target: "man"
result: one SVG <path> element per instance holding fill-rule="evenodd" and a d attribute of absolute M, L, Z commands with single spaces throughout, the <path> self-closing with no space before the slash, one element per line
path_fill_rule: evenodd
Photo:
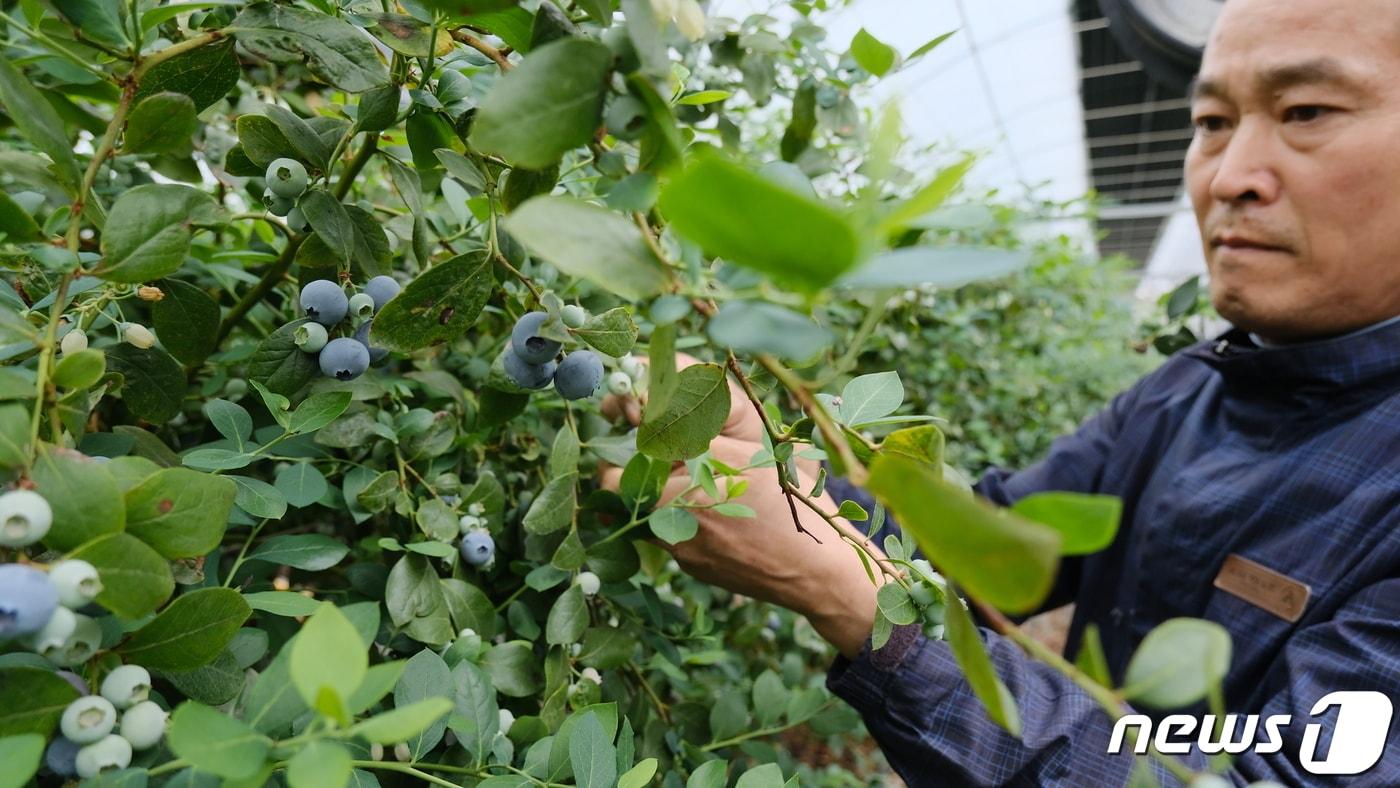
<path fill-rule="evenodd" d="M 1400 8 L 1391 0 L 1229 0 L 1213 32 L 1193 94 L 1194 135 L 1185 176 L 1205 245 L 1213 304 L 1235 328 L 1174 356 L 1053 447 L 1042 461 L 1017 473 L 993 468 L 974 487 L 1000 506 L 1037 491 L 1062 490 L 1118 495 L 1124 503 L 1121 531 L 1108 551 L 1067 562 L 1048 606 L 1077 602 L 1069 643 L 1073 653 L 1087 624 L 1097 624 L 1113 678 L 1121 680 L 1132 651 L 1155 625 L 1178 616 L 1210 619 L 1229 629 L 1235 646 L 1223 698 L 1228 712 L 1290 716 L 1280 751 L 1245 750 L 1224 777 L 1236 785 L 1264 779 L 1294 784 L 1400 785 L 1400 746 L 1389 714 L 1372 720 L 1386 745 L 1374 765 L 1357 776 L 1327 776 L 1327 756 L 1341 711 L 1312 714 L 1314 704 L 1333 691 L 1374 691 L 1393 699 L 1400 685 L 1400 79 Z M 757 521 L 704 516 L 698 537 L 672 549 L 682 568 L 704 580 L 802 612 L 839 651 L 827 685 L 859 711 L 895 769 L 912 785 L 1124 785 L 1136 766 L 1127 748 L 1108 754 L 1112 722 L 1084 692 L 998 635 L 982 630 L 989 653 L 1020 709 L 1024 734 L 1014 739 L 990 721 L 959 672 L 947 643 L 926 639 L 915 625 L 897 628 L 888 646 L 870 652 L 875 592 L 853 550 L 828 537 L 819 546 L 796 531 L 770 471 L 755 472 L 744 501 L 758 511 Z M 761 429 L 741 396 L 713 452 L 740 465 L 757 449 Z M 1194 743 L 1180 760 L 1198 772 L 1210 765 Z M 1320 725 L 1321 739 L 1305 749 L 1305 723 Z M 804 526 L 820 536 L 826 525 L 804 511 Z M 1163 785 L 1179 782 L 1156 764 L 1151 770 Z"/>

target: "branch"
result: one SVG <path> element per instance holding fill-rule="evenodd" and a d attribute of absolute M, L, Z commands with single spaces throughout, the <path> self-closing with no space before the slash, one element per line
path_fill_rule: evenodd
<path fill-rule="evenodd" d="M 513 66 L 503 52 L 467 32 L 465 28 L 460 28 L 450 31 L 451 37 L 455 40 L 477 50 L 491 59 L 498 65 L 503 72 L 511 70 Z"/>
<path fill-rule="evenodd" d="M 741 385 L 747 397 L 753 405 L 774 448 L 783 442 L 771 422 L 750 382 L 744 373 L 734 353 L 729 351 L 727 361 L 728 368 Z M 793 500 L 793 486 L 789 480 L 786 463 L 778 461 L 775 455 L 774 463 L 777 473 L 779 486 L 787 500 L 793 520 L 798 532 L 806 534 L 819 544 L 823 543 L 820 539 L 805 528 L 802 523 Z"/>

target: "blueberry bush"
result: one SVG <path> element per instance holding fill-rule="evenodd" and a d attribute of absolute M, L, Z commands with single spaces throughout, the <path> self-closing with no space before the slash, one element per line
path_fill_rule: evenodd
<path fill-rule="evenodd" d="M 771 467 L 788 502 L 878 532 L 892 513 L 904 529 L 883 539 L 842 537 L 880 585 L 876 646 L 900 623 L 949 640 L 987 712 L 1014 733 L 1020 729 L 975 629 L 991 626 L 1075 677 L 1115 715 L 1125 700 L 1161 705 L 1198 701 L 1219 679 L 1223 633 L 1197 621 L 1169 643 L 1150 641 L 1119 688 L 1088 658 L 1078 672 L 1022 634 L 1009 617 L 1038 607 L 1063 556 L 1102 548 L 1117 526 L 1116 500 L 1049 493 L 997 512 L 953 484 L 931 395 L 907 396 L 870 314 L 907 291 L 929 294 L 1028 268 L 1039 251 L 950 233 L 938 212 L 973 161 L 938 168 L 903 151 L 897 110 L 863 111 L 856 100 L 865 88 L 940 44 L 901 54 L 863 31 L 843 50 L 825 41 L 822 2 L 793 2 L 787 17 L 710 18 L 695 0 L 406 0 L 400 3 L 22 0 L 0 4 L 0 253 L 7 271 L 0 309 L 0 784 L 181 785 L 781 786 L 870 784 L 872 754 L 847 735 L 860 721 L 821 686 L 829 652 L 803 619 L 686 578 L 661 546 L 693 537 L 700 508 L 743 521 L 749 469 Z M 765 447 L 740 467 L 712 457 L 709 447 L 733 408 L 758 409 Z M 819 507 L 826 472 L 798 487 L 797 460 L 817 460 L 875 494 L 880 506 Z M 793 757 L 802 735 L 836 748 L 821 768 Z M 663 483 L 680 462 L 693 482 L 683 495 L 662 501 Z M 638 425 L 616 418 L 607 402 L 638 405 Z M 623 468 L 616 490 L 598 484 L 603 466 Z"/>

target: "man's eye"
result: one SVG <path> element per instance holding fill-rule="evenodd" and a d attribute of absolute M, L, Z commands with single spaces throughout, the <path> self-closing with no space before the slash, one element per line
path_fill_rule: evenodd
<path fill-rule="evenodd" d="M 1226 121 L 1225 117 L 1208 115 L 1199 117 L 1194 120 L 1194 124 L 1200 131 L 1213 132 L 1220 131 L 1225 127 Z"/>
<path fill-rule="evenodd" d="M 1306 123 L 1319 119 L 1323 115 L 1331 111 L 1330 108 L 1313 105 L 1299 105 L 1301 106 L 1291 107 L 1285 111 L 1285 121 L 1296 121 Z"/>

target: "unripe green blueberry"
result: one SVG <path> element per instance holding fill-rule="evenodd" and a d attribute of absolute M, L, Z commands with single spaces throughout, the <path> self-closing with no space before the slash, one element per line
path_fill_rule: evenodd
<path fill-rule="evenodd" d="M 465 536 L 474 531 L 481 530 L 485 523 L 480 517 L 470 514 L 464 514 L 459 519 L 459 531 L 460 535 Z"/>
<path fill-rule="evenodd" d="M 396 760 L 407 763 L 412 761 L 412 751 L 406 743 L 401 742 L 395 745 L 394 750 L 394 755 Z"/>
<path fill-rule="evenodd" d="M 76 768 L 79 776 L 85 779 L 91 779 L 105 772 L 121 770 L 130 765 L 132 754 L 132 748 L 129 742 L 117 735 L 109 735 L 99 741 L 88 745 L 79 750 L 76 759 Z"/>
<path fill-rule="evenodd" d="M 60 344 L 61 351 L 65 354 L 72 354 L 87 349 L 88 345 L 88 337 L 82 329 L 74 328 L 65 334 Z"/>
<path fill-rule="evenodd" d="M 265 180 L 270 190 L 276 195 L 285 199 L 294 199 L 300 196 L 306 189 L 309 179 L 305 167 L 297 160 L 285 157 L 274 160 L 269 166 L 265 174 Z"/>
<path fill-rule="evenodd" d="M 622 357 L 619 361 L 619 369 L 634 381 L 639 380 L 645 371 L 644 366 L 636 356 L 629 355 Z"/>
<path fill-rule="evenodd" d="M 607 387 L 612 394 L 619 396 L 624 396 L 632 393 L 632 379 L 624 372 L 618 371 L 609 374 L 607 381 Z"/>
<path fill-rule="evenodd" d="M 39 493 L 29 490 L 14 490 L 0 495 L 0 546 L 13 548 L 26 547 L 43 539 L 52 525 L 53 515 L 50 505 Z"/>
<path fill-rule="evenodd" d="M 379 761 L 383 760 L 384 753 L 383 745 L 377 742 L 370 745 L 370 750 L 371 760 Z"/>
<path fill-rule="evenodd" d="M 242 396 L 247 393 L 248 387 L 247 381 L 241 378 L 230 378 L 224 386 L 224 393 L 231 398 L 237 398 Z M 174 418 L 169 423 L 173 425 L 176 423 Z M 182 413 L 177 415 L 177 418 L 185 416 Z"/>
<path fill-rule="evenodd" d="M 48 577 L 50 582 L 58 592 L 60 603 L 67 607 L 75 610 L 83 607 L 93 601 L 103 588 L 98 572 L 90 563 L 77 559 L 67 559 L 59 562 L 51 566 Z"/>
<path fill-rule="evenodd" d="M 921 582 L 915 582 L 910 589 L 910 596 L 915 603 L 921 607 L 926 607 L 934 603 L 935 599 L 935 594 L 927 585 Z"/>
<path fill-rule="evenodd" d="M 365 319 L 371 317 L 375 312 L 375 302 L 371 295 L 363 292 L 356 294 L 349 299 L 349 310 L 352 317 L 359 319 Z"/>
<path fill-rule="evenodd" d="M 117 712 L 112 703 L 103 697 L 90 695 L 73 700 L 62 713 L 60 720 L 60 728 L 63 735 L 74 743 L 86 745 L 100 740 L 110 734 L 117 722 Z"/>
<path fill-rule="evenodd" d="M 571 328 L 580 328 L 586 323 L 588 316 L 587 311 L 581 306 L 574 304 L 569 304 L 562 307 L 561 312 L 561 319 L 564 324 Z"/>
<path fill-rule="evenodd" d="M 26 645 L 32 650 L 46 658 L 61 651 L 77 627 L 77 614 L 67 608 L 59 606 L 54 609 L 45 624 L 37 631 L 25 640 Z"/>
<path fill-rule="evenodd" d="M 581 678 L 594 682 L 596 684 L 601 684 L 602 680 L 601 676 L 595 668 L 587 667 L 581 671 Z"/>
<path fill-rule="evenodd" d="M 515 720 L 515 715 L 508 709 L 502 708 L 498 710 L 499 724 L 498 726 L 501 733 L 508 733 Z"/>
<path fill-rule="evenodd" d="M 129 664 L 116 667 L 103 681 L 100 688 L 101 695 L 120 709 L 126 709 L 147 699 L 151 688 L 151 676 L 144 667 Z"/>
<path fill-rule="evenodd" d="M 577 657 L 581 654 L 582 650 L 582 643 L 574 643 L 569 646 L 570 652 L 571 657 Z"/>
<path fill-rule="evenodd" d="M 479 502 L 470 503 L 467 508 L 468 513 L 474 516 L 480 517 L 485 514 L 485 507 L 483 503 Z"/>
<path fill-rule="evenodd" d="M 295 207 L 296 203 L 294 198 L 286 198 L 278 195 L 270 188 L 265 190 L 262 199 L 264 206 L 268 212 L 274 215 L 284 217 Z"/>
<path fill-rule="evenodd" d="M 647 124 L 647 107 L 639 100 L 629 95 L 624 95 L 616 98 L 609 104 L 605 112 L 604 121 L 608 132 L 620 140 L 633 140 L 640 136 Z"/>
<path fill-rule="evenodd" d="M 304 214 L 301 210 L 299 206 L 294 206 L 286 215 L 286 222 L 288 227 L 293 233 L 302 234 L 310 231 L 310 225 Z"/>
<path fill-rule="evenodd" d="M 154 346 L 156 339 L 154 334 L 146 327 L 138 323 L 130 322 L 123 325 L 122 334 L 122 340 L 140 349 L 148 349 Z"/>
<path fill-rule="evenodd" d="M 595 573 L 588 571 L 584 571 L 578 575 L 576 581 L 582 593 L 586 596 L 593 596 L 599 591 L 600 585 L 600 579 Z"/>
<path fill-rule="evenodd" d="M 85 663 L 95 655 L 100 648 L 102 639 L 101 627 L 94 618 L 80 614 L 75 614 L 75 625 L 73 633 L 66 639 L 61 649 L 45 655 L 51 661 L 61 666 L 69 667 Z"/>
<path fill-rule="evenodd" d="M 307 353 L 318 353 L 327 343 L 329 339 L 325 326 L 313 321 L 307 321 L 297 326 L 293 333 L 293 340 L 299 349 Z"/>
<path fill-rule="evenodd" d="M 462 483 L 459 475 L 454 472 L 445 472 L 437 475 L 434 479 L 432 485 L 435 490 L 440 493 L 453 494 L 457 494 L 461 492 L 462 488 Z"/>
<path fill-rule="evenodd" d="M 152 747 L 159 743 L 165 732 L 168 713 L 153 701 L 145 700 L 133 705 L 122 714 L 120 725 L 120 735 L 129 742 L 134 750 L 143 750 Z"/>

